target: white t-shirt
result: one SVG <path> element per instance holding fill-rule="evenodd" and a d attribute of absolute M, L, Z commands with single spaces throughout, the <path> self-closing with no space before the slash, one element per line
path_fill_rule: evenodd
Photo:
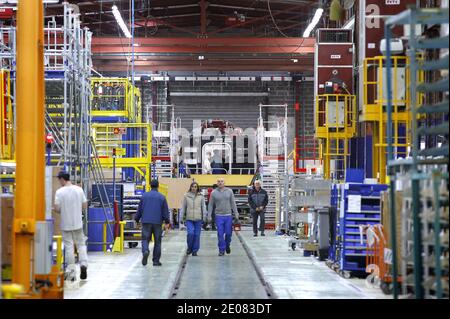
<path fill-rule="evenodd" d="M 88 201 L 87 200 L 83 190 L 81 187 L 74 185 L 64 186 L 58 189 L 55 194 L 55 205 L 58 205 L 61 209 L 61 223 L 60 228 L 64 231 L 70 231 L 80 229 L 82 228 L 82 204 Z"/>
<path fill-rule="evenodd" d="M 211 163 L 209 158 L 205 158 L 203 162 L 203 173 L 206 174 L 210 174 L 211 172 Z"/>

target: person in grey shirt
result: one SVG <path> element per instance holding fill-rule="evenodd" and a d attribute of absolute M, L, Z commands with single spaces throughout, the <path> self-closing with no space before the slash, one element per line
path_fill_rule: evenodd
<path fill-rule="evenodd" d="M 234 195 L 231 189 L 225 187 L 225 183 L 223 178 L 219 178 L 217 181 L 217 187 L 211 194 L 208 207 L 208 214 L 210 217 L 214 211 L 215 215 L 218 239 L 219 256 L 223 256 L 225 252 L 230 255 L 231 251 L 230 246 L 232 236 L 233 218 L 234 213 L 234 222 L 239 224 L 239 217 Z"/>

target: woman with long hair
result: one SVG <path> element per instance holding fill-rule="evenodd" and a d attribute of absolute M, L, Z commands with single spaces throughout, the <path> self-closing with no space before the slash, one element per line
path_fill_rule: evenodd
<path fill-rule="evenodd" d="M 185 223 L 187 230 L 187 253 L 188 255 L 192 253 L 192 256 L 197 256 L 197 253 L 200 247 L 200 239 L 202 223 L 207 221 L 207 211 L 204 196 L 200 193 L 200 189 L 198 183 L 194 182 L 190 185 L 189 191 L 185 195 L 181 206 L 180 215 L 180 222 L 182 222 L 185 215 L 186 219 Z"/>

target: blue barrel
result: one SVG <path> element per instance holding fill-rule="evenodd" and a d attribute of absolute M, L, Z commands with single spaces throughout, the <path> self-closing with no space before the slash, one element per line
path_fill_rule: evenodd
<path fill-rule="evenodd" d="M 87 244 L 88 251 L 103 251 L 103 244 L 90 244 L 94 242 L 98 243 L 103 241 L 103 223 L 106 219 L 105 212 L 104 208 L 92 207 L 88 209 L 88 246 Z M 107 239 L 108 242 L 113 242 L 114 223 L 109 225 L 112 227 L 106 227 Z M 108 221 L 114 221 L 113 209 L 106 209 Z M 111 231 L 108 230 L 111 229 Z"/>

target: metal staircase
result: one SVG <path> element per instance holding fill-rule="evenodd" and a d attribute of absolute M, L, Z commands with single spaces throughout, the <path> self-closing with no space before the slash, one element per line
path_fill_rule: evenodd
<path fill-rule="evenodd" d="M 171 179 L 172 175 L 173 162 L 176 162 L 176 154 L 178 145 L 177 130 L 181 121 L 174 118 L 174 107 L 171 106 L 172 109 L 171 114 L 171 122 L 162 122 L 158 123 L 157 130 L 153 131 L 154 142 L 152 172 L 152 178 L 166 177 Z"/>
<path fill-rule="evenodd" d="M 280 207 L 277 207 L 277 195 L 277 191 L 281 188 L 283 184 L 284 162 L 277 159 L 268 159 L 271 157 L 267 157 L 262 163 L 262 168 L 261 177 L 263 184 L 263 188 L 267 191 L 269 199 L 269 203 L 266 208 L 266 214 L 265 218 L 267 224 L 276 224 L 276 212 L 280 210 Z M 279 202 L 278 206 L 280 206 Z"/>
<path fill-rule="evenodd" d="M 266 225 L 281 228 L 282 223 L 285 222 L 286 217 L 283 213 L 286 211 L 287 203 L 285 199 L 288 197 L 283 195 L 286 191 L 284 186 L 287 175 L 287 105 L 260 105 L 260 117 L 258 121 L 257 137 L 258 157 L 260 165 L 260 177 L 264 188 L 268 193 L 269 199 L 269 203 L 266 208 Z M 263 121 L 262 112 L 263 107 L 272 108 L 284 108 L 285 114 L 283 121 Z"/>
<path fill-rule="evenodd" d="M 108 210 L 113 210 L 113 204 L 109 200 L 109 198 L 106 187 L 105 188 L 106 181 L 97 151 L 95 143 L 92 137 L 89 137 L 89 145 L 91 149 L 92 153 L 91 159 L 89 163 L 89 175 L 93 178 L 95 186 L 96 184 L 99 191 L 99 198 L 92 198 L 92 204 L 96 205 L 101 205 L 105 216 L 105 220 L 109 220 L 108 215 Z M 111 234 L 114 239 L 114 233 L 111 224 L 107 223 L 108 230 Z"/>

